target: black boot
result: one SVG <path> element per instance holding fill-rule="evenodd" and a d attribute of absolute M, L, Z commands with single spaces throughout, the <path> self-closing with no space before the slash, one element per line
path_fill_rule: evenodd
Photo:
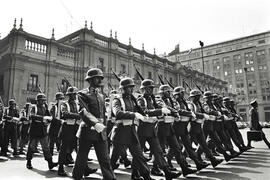
<path fill-rule="evenodd" d="M 140 173 L 136 170 L 133 170 L 131 175 L 131 179 L 134 180 L 144 180 L 144 179 L 141 175 L 140 177 Z"/>
<path fill-rule="evenodd" d="M 231 160 L 232 157 L 228 154 L 225 152 L 224 151 L 223 155 L 226 162 L 229 162 L 227 161 Z"/>
<path fill-rule="evenodd" d="M 13 152 L 13 156 L 16 156 L 20 154 L 18 152 L 17 149 L 14 149 Z"/>
<path fill-rule="evenodd" d="M 89 175 L 94 173 L 97 172 L 97 169 L 93 168 L 90 168 L 87 166 L 84 171 L 84 177 L 90 176 Z"/>
<path fill-rule="evenodd" d="M 151 174 L 157 176 L 163 176 L 163 174 L 159 168 L 158 165 L 154 165 L 152 169 L 151 170 Z"/>
<path fill-rule="evenodd" d="M 189 174 L 193 174 L 197 172 L 197 170 L 189 168 L 190 167 L 184 167 L 186 168 L 181 167 L 183 176 L 185 177 Z"/>
<path fill-rule="evenodd" d="M 211 160 L 210 160 L 213 167 L 214 168 L 218 165 L 224 161 L 221 159 L 217 159 L 213 157 L 212 156 Z"/>
<path fill-rule="evenodd" d="M 53 159 L 47 160 L 48 162 L 48 166 L 49 170 L 50 170 L 57 166 L 58 164 L 59 163 L 55 163 L 51 160 Z"/>
<path fill-rule="evenodd" d="M 111 166 L 113 170 L 117 169 L 120 165 L 121 164 L 116 163 L 115 164 L 111 164 Z"/>
<path fill-rule="evenodd" d="M 58 174 L 57 172 L 58 175 L 63 177 L 67 176 L 67 174 L 64 169 L 64 166 L 63 165 L 59 165 L 58 170 Z"/>
<path fill-rule="evenodd" d="M 195 160 L 196 167 L 199 172 L 200 170 L 205 168 L 209 166 L 211 164 L 204 162 L 202 162 L 198 160 Z"/>
<path fill-rule="evenodd" d="M 150 174 L 143 174 L 142 176 L 144 180 L 155 180 L 151 178 Z"/>
<path fill-rule="evenodd" d="M 179 171 L 178 173 L 170 171 L 169 168 L 166 168 L 162 171 L 164 171 L 166 180 L 171 180 L 180 176 L 181 174 Z"/>
<path fill-rule="evenodd" d="M 33 169 L 33 167 L 31 163 L 31 160 L 27 160 L 27 164 L 26 165 L 27 169 Z"/>

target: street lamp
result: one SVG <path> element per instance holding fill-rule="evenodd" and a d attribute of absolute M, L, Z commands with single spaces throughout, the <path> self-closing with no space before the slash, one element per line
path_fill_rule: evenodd
<path fill-rule="evenodd" d="M 204 60 L 203 51 L 204 43 L 201 41 L 199 41 L 200 47 L 201 45 L 201 49 L 202 63 L 202 71 L 204 75 Z"/>

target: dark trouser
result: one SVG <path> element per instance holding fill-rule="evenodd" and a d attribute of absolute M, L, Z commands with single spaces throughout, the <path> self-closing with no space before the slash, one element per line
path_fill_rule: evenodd
<path fill-rule="evenodd" d="M 175 157 L 177 162 L 180 166 L 182 170 L 183 171 L 188 168 L 187 165 L 187 163 L 182 153 L 181 148 L 179 144 L 175 135 L 171 133 L 170 135 L 166 136 L 161 136 L 162 132 L 158 137 L 160 142 L 161 147 L 165 150 L 165 146 L 166 142 L 173 153 Z"/>
<path fill-rule="evenodd" d="M 232 123 L 233 129 L 235 133 L 238 138 L 239 142 L 242 146 L 245 146 L 243 138 L 241 132 L 240 132 L 238 127 L 237 126 L 236 122 L 234 120 Z"/>
<path fill-rule="evenodd" d="M 67 157 L 70 153 L 71 155 L 71 151 L 73 147 L 74 141 L 75 140 L 62 140 L 61 142 L 60 149 L 59 153 L 58 160 L 59 165 L 64 165 L 66 163 Z"/>
<path fill-rule="evenodd" d="M 108 152 L 108 146 L 107 141 L 94 141 L 79 139 L 79 148 L 78 150 L 76 159 L 72 174 L 74 179 L 81 179 L 83 175 L 87 163 L 88 155 L 89 151 L 92 146 L 94 146 L 96 154 L 101 170 L 103 177 L 104 180 L 110 180 L 115 179 L 115 176 L 112 169 L 110 164 L 110 160 Z"/>
<path fill-rule="evenodd" d="M 28 143 L 28 148 L 27 152 L 26 157 L 27 160 L 31 160 L 33 157 L 33 153 L 35 150 L 38 143 L 39 142 L 40 142 L 42 149 L 45 160 L 47 160 L 47 161 L 52 159 L 52 156 L 49 149 L 48 138 L 47 136 L 39 138 L 34 137 L 30 137 L 29 144 Z"/>
<path fill-rule="evenodd" d="M 17 149 L 17 125 L 14 123 L 6 122 L 5 126 L 4 124 L 3 140 L 3 147 L 2 151 L 5 152 L 9 151 L 8 150 L 9 141 L 11 141 L 11 144 L 12 150 L 13 148 L 15 152 Z"/>
<path fill-rule="evenodd" d="M 203 125 L 203 130 L 205 138 L 207 139 L 208 135 L 212 141 L 213 143 L 211 148 L 211 146 L 209 142 L 208 141 L 208 145 L 209 149 L 214 149 L 216 147 L 222 154 L 226 154 L 226 152 L 225 148 L 224 148 L 222 143 L 215 130 L 214 129 L 213 122 L 205 121 Z M 198 154 L 201 154 L 203 151 L 201 146 L 200 145 L 198 152 Z"/>
<path fill-rule="evenodd" d="M 54 147 L 54 145 L 55 143 L 58 151 L 60 148 L 60 141 L 58 137 L 49 136 L 49 146 L 51 155 L 53 155 Z"/>
<path fill-rule="evenodd" d="M 154 159 L 154 164 L 158 165 L 161 169 L 164 169 L 168 167 L 168 165 L 163 155 L 163 152 L 158 139 L 157 137 L 147 137 L 139 136 L 139 139 L 141 147 L 145 144 L 146 140 L 150 146 L 150 149 L 154 156 L 155 160 Z"/>
<path fill-rule="evenodd" d="M 131 165 L 133 170 L 137 170 L 139 171 L 141 175 L 147 175 L 150 173 L 148 165 L 146 163 L 141 147 L 139 143 L 125 144 L 119 144 L 114 142 L 113 145 L 112 153 L 111 158 L 111 164 L 115 164 L 119 157 L 122 153 L 122 149 L 128 148 L 132 156 L 132 165 Z"/>
<path fill-rule="evenodd" d="M 200 146 L 200 147 L 202 150 L 210 159 L 213 158 L 213 154 L 212 153 L 208 147 L 207 143 L 206 142 L 205 137 L 203 133 L 202 129 L 197 129 L 196 133 L 194 130 L 192 133 L 192 130 L 190 134 L 193 139 L 197 141 Z"/>
<path fill-rule="evenodd" d="M 20 138 L 19 147 L 21 151 L 22 151 L 25 146 L 27 143 L 29 139 L 28 134 L 29 125 L 27 125 L 23 124 L 21 128 L 20 134 Z"/>
<path fill-rule="evenodd" d="M 224 121 L 225 125 L 225 129 L 228 135 L 233 141 L 236 146 L 240 149 L 241 147 L 241 145 L 236 134 L 235 133 L 235 132 L 233 128 L 233 124 L 232 120 L 228 120 L 230 121 Z"/>
<path fill-rule="evenodd" d="M 224 125 L 222 121 L 218 122 L 214 122 L 214 128 L 216 132 L 224 146 L 227 151 L 228 149 L 231 153 L 233 150 L 234 152 L 232 143 L 230 137 L 230 135 L 229 137 L 225 131 L 224 126 Z"/>

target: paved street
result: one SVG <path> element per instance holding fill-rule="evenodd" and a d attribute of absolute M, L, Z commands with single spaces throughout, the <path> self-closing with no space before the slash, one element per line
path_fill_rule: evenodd
<path fill-rule="evenodd" d="M 270 179 L 270 151 L 264 143 L 264 142 L 255 142 L 252 144 L 255 148 L 250 150 L 244 153 L 237 158 L 227 163 L 225 162 L 217 168 L 215 170 L 210 167 L 201 171 L 198 173 L 193 175 L 189 175 L 187 179 L 192 179 L 196 180 L 200 179 L 217 180 L 264 180 Z M 15 157 L 17 158 L 12 157 L 8 158 L 0 157 L 0 180 L 22 180 L 26 179 L 29 180 L 33 179 L 37 180 L 46 179 L 48 178 L 57 180 L 62 179 L 71 179 L 71 177 L 62 178 L 57 176 L 57 170 L 49 171 L 47 165 L 47 164 L 44 160 L 42 155 L 38 155 L 33 159 L 33 163 L 34 169 L 30 170 L 26 169 L 25 164 L 26 163 L 25 156 Z M 125 169 L 122 164 L 119 169 L 115 171 L 118 180 L 123 180 L 130 179 L 131 169 Z M 94 159 L 93 161 L 88 164 L 90 167 L 94 167 L 98 168 L 98 163 L 94 154 L 94 151 L 91 151 L 90 157 Z M 91 175 L 88 179 L 102 179 L 100 170 L 95 174 Z M 270 129 L 264 129 L 266 135 L 270 140 Z M 247 129 L 241 131 L 244 136 L 246 141 L 246 133 Z M 72 167 L 67 167 L 67 169 L 71 176 Z M 154 177 L 156 179 L 166 179 L 161 177 Z M 55 154 L 54 158 L 55 162 L 57 160 L 57 156 Z M 181 175 L 179 179 L 184 179 Z M 175 163 L 175 167 L 179 168 Z"/>

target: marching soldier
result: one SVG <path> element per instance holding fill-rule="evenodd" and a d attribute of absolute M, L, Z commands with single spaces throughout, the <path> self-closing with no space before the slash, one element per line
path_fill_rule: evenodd
<path fill-rule="evenodd" d="M 236 157 L 240 154 L 238 152 L 234 150 L 233 145 L 231 141 L 230 136 L 228 136 L 228 134 L 225 129 L 224 115 L 222 113 L 222 107 L 221 107 L 219 102 L 219 98 L 217 94 L 212 94 L 212 99 L 213 107 L 219 112 L 219 116 L 217 118 L 215 122 L 214 120 L 214 128 L 218 135 L 225 148 L 225 149 L 229 151 L 232 157 Z"/>
<path fill-rule="evenodd" d="M 67 176 L 67 174 L 64 169 L 64 164 L 67 164 L 67 161 L 69 161 L 71 157 L 71 154 L 73 150 L 74 144 L 76 144 L 76 135 L 77 131 L 76 126 L 76 121 L 80 120 L 81 118 L 79 114 L 78 115 L 79 109 L 79 107 L 75 100 L 76 100 L 76 95 L 77 91 L 78 91 L 76 87 L 69 87 L 66 94 L 69 98 L 68 101 L 63 103 L 61 107 L 61 118 L 64 120 L 60 129 L 59 133 L 60 145 L 60 149 L 58 159 L 59 166 L 58 171 L 58 175 L 61 176 Z M 93 169 L 87 168 L 89 166 L 87 166 L 84 173 L 84 176 L 88 176 L 91 173 L 93 173 L 97 171 L 97 169 Z"/>
<path fill-rule="evenodd" d="M 56 104 L 53 105 L 50 111 L 50 115 L 51 114 L 53 118 L 49 126 L 48 135 L 49 135 L 49 139 L 50 151 L 53 156 L 54 146 L 56 143 L 57 151 L 59 151 L 60 147 L 60 141 L 58 137 L 59 131 L 62 124 L 61 113 L 61 107 L 63 102 L 65 98 L 63 93 L 61 92 L 57 92 L 55 95 Z"/>
<path fill-rule="evenodd" d="M 20 125 L 20 136 L 19 149 L 20 147 L 19 152 L 19 154 L 25 154 L 24 152 L 24 148 L 28 141 L 29 137 L 28 133 L 30 125 L 30 121 L 29 118 L 31 107 L 31 103 L 26 103 L 24 107 L 20 113 L 20 120 L 21 124 Z"/>
<path fill-rule="evenodd" d="M 16 103 L 14 99 L 10 99 L 9 102 L 9 107 L 5 109 L 3 117 L 4 124 L 3 127 L 4 134 L 3 135 L 3 145 L 2 154 L 3 156 L 7 156 L 9 141 L 11 141 L 11 146 L 13 150 L 13 155 L 18 155 L 17 148 L 17 124 L 19 121 L 19 111 L 16 106 Z"/>
<path fill-rule="evenodd" d="M 190 121 L 191 117 L 196 116 L 190 110 L 186 101 L 184 98 L 184 93 L 185 91 L 183 87 L 179 86 L 175 87 L 173 91 L 173 95 L 176 101 L 175 104 L 179 114 L 179 118 L 176 118 L 173 127 L 177 138 L 181 138 L 183 144 L 189 156 L 195 163 L 196 167 L 198 171 L 202 169 L 207 167 L 209 164 L 203 161 L 200 161 L 198 157 L 196 152 L 193 150 L 188 131 L 187 127 Z M 169 159 L 173 158 L 169 156 L 173 156 L 172 150 L 168 152 Z"/>
<path fill-rule="evenodd" d="M 250 129 L 253 130 L 260 131 L 262 135 L 262 139 L 263 139 L 265 143 L 268 147 L 270 150 L 270 144 L 265 135 L 260 124 L 259 123 L 259 116 L 257 108 L 258 108 L 258 104 L 256 100 L 254 100 L 250 102 L 250 104 L 252 107 L 249 112 L 249 114 L 251 118 Z M 248 147 L 252 147 L 251 144 L 251 140 L 248 140 Z"/>
<path fill-rule="evenodd" d="M 237 139 L 238 137 L 239 142 L 243 148 L 244 147 L 247 151 L 249 149 L 244 143 L 244 142 L 241 132 L 240 132 L 238 127 L 237 126 L 236 121 L 237 121 L 242 118 L 239 116 L 234 108 L 234 104 L 232 102 L 229 97 L 224 97 L 223 100 L 223 102 L 225 106 L 232 116 L 233 117 L 232 124 L 233 130 L 236 135 Z"/>
<path fill-rule="evenodd" d="M 158 137 L 163 151 L 165 151 L 165 145 L 167 141 L 167 143 L 169 147 L 173 152 L 176 158 L 177 163 L 179 164 L 182 170 L 183 177 L 188 175 L 196 172 L 196 170 L 189 168 L 187 163 L 182 153 L 181 148 L 177 140 L 173 126 L 174 119 L 179 117 L 178 111 L 174 108 L 174 103 L 171 98 L 170 92 L 171 90 L 170 86 L 166 85 L 160 85 L 159 90 L 160 98 L 157 100 L 157 104 L 159 108 L 165 108 L 169 110 L 162 115 L 159 120 L 157 130 Z"/>
<path fill-rule="evenodd" d="M 224 160 L 220 159 L 217 159 L 215 158 L 210 150 L 207 145 L 204 134 L 203 135 L 202 127 L 203 119 L 205 118 L 204 113 L 204 111 L 202 105 L 200 101 L 201 92 L 198 90 L 194 89 L 190 91 L 190 102 L 188 105 L 189 109 L 194 113 L 196 114 L 196 118 L 193 118 L 191 122 L 190 134 L 194 140 L 196 140 L 199 144 L 203 151 L 207 156 L 210 160 L 211 163 L 214 168 Z"/>
<path fill-rule="evenodd" d="M 140 179 L 151 180 L 149 168 L 143 155 L 136 130 L 138 125 L 139 120 L 143 120 L 144 118 L 143 113 L 139 107 L 135 98 L 132 94 L 133 93 L 133 89 L 135 85 L 131 78 L 125 77 L 120 82 L 121 95 L 113 100 L 113 112 L 116 117 L 116 123 L 112 131 L 112 137 L 113 146 L 111 158 L 111 162 L 112 166 L 116 164 L 116 162 L 121 154 L 121 150 L 127 147 L 129 150 L 133 158 L 132 161 L 132 170 L 131 178 L 135 180 Z"/>
<path fill-rule="evenodd" d="M 29 132 L 30 139 L 29 141 L 28 148 L 26 156 L 27 162 L 26 167 L 29 169 L 33 169 L 33 167 L 31 161 L 33 157 L 33 154 L 35 150 L 37 144 L 40 142 L 45 160 L 48 162 L 48 167 L 50 170 L 57 166 L 59 164 L 52 161 L 52 156 L 50 152 L 48 140 L 47 129 L 47 125 L 52 119 L 52 117 L 49 112 L 48 107 L 46 103 L 46 97 L 43 93 L 39 93 L 36 97 L 37 104 L 33 106 L 30 112 L 30 118 L 31 122 Z"/>
<path fill-rule="evenodd" d="M 103 73 L 100 69 L 96 68 L 92 68 L 88 70 L 85 80 L 89 83 L 89 87 L 78 92 L 78 98 L 80 101 L 81 110 L 79 114 L 81 115 L 83 121 L 80 125 L 78 132 L 79 142 L 79 147 L 72 176 L 76 180 L 80 180 L 84 174 L 87 163 L 88 155 L 90 148 L 94 146 L 99 163 L 103 177 L 104 179 L 109 180 L 116 179 L 110 164 L 110 160 L 108 150 L 107 136 L 106 132 L 105 105 L 104 96 L 100 93 L 98 89 L 102 86 L 102 81 L 104 77 Z"/>
<path fill-rule="evenodd" d="M 111 90 L 110 93 L 108 100 L 109 101 L 105 103 L 106 105 L 106 109 L 107 127 L 108 143 L 109 153 L 110 151 L 110 147 L 112 146 L 111 137 L 110 139 L 111 132 L 116 120 L 114 113 L 112 111 L 112 104 L 113 100 L 117 95 L 118 92 L 115 90 Z M 122 148 L 122 153 L 120 158 L 119 161 L 124 164 L 125 168 L 127 168 L 131 165 L 131 161 L 127 158 L 127 154 L 126 149 L 125 147 L 123 150 Z M 116 164 L 112 166 L 113 170 L 118 168 L 119 166 L 119 164 Z"/>
<path fill-rule="evenodd" d="M 208 145 L 210 149 L 214 149 L 216 147 L 219 153 L 223 154 L 225 160 L 228 161 L 232 158 L 231 156 L 227 154 L 226 150 L 223 146 L 223 145 L 216 132 L 214 129 L 214 122 L 211 120 L 205 120 L 203 124 L 203 130 L 206 140 L 208 136 L 209 136 L 212 142 L 212 146 L 211 143 L 208 143 Z M 206 91 L 204 94 L 203 99 L 205 99 L 205 101 L 203 104 L 203 108 L 206 114 L 207 114 L 215 121 L 216 121 L 216 117 L 220 116 L 219 112 L 215 109 L 212 103 L 212 94 L 210 91 Z M 202 153 L 202 149 L 198 149 L 201 151 L 198 151 L 199 154 Z"/>
<path fill-rule="evenodd" d="M 2 103 L 2 99 L 0 102 L 0 149 L 1 147 L 0 155 L 2 155 L 3 141 L 3 123 L 2 119 L 4 110 L 4 105 Z"/>
<path fill-rule="evenodd" d="M 217 101 L 219 105 L 221 108 L 221 112 L 224 118 L 224 124 L 225 130 L 228 136 L 232 139 L 234 143 L 238 148 L 240 152 L 243 152 L 248 150 L 248 148 L 244 146 L 242 146 L 233 128 L 234 118 L 231 113 L 230 113 L 226 107 L 224 107 L 223 102 L 223 98 L 222 96 L 218 96 Z"/>
<path fill-rule="evenodd" d="M 177 177 L 180 176 L 180 173 L 174 173 L 170 171 L 169 166 L 165 159 L 163 155 L 163 152 L 161 147 L 157 136 L 157 132 L 155 127 L 157 120 L 157 116 L 161 116 L 165 113 L 166 114 L 170 112 L 170 110 L 166 108 L 159 108 L 156 102 L 154 95 L 153 96 L 154 83 L 151 79 L 146 79 L 141 82 L 141 86 L 140 88 L 143 94 L 143 96 L 139 98 L 138 99 L 138 104 L 144 112 L 146 116 L 144 120 L 140 122 L 138 129 L 138 134 L 141 146 L 145 144 L 146 140 L 150 146 L 150 149 L 153 154 L 155 159 L 154 161 L 154 165 L 151 171 L 152 175 L 162 175 L 159 171 L 159 167 L 163 170 L 165 174 L 166 180 L 169 180 Z"/>

